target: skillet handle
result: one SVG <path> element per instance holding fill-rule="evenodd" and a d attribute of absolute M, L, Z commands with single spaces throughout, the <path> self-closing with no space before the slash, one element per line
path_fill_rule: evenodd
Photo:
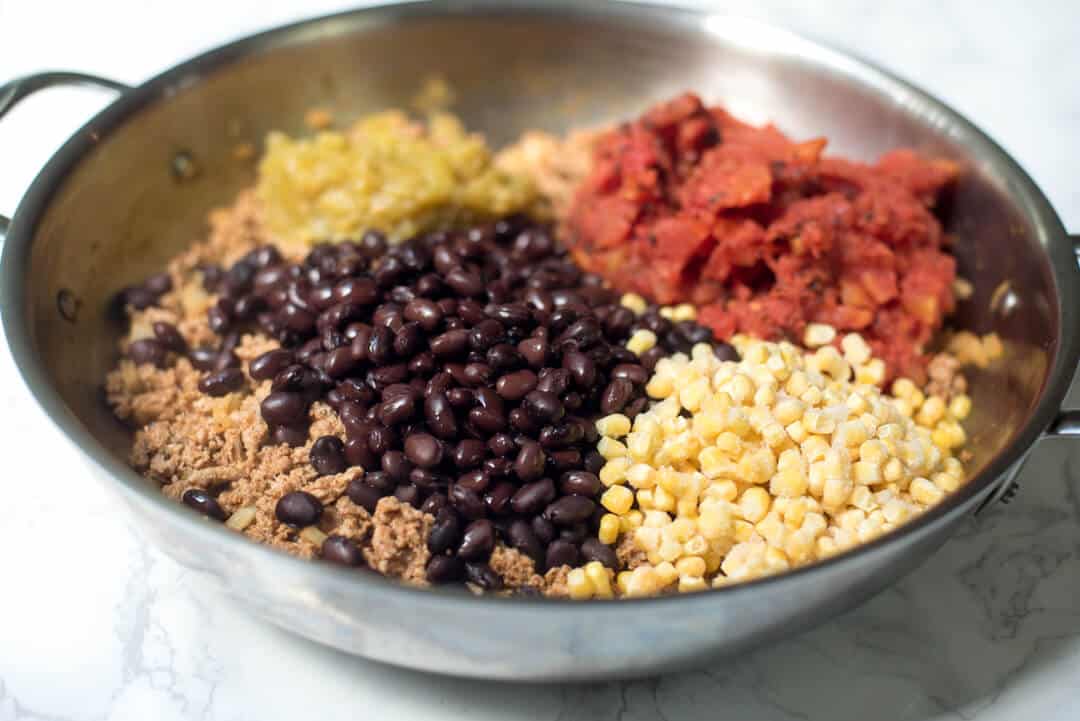
<path fill-rule="evenodd" d="M 79 85 L 97 87 L 122 93 L 128 90 L 132 87 L 110 79 L 88 74 L 75 72 L 52 71 L 29 75 L 17 78 L 0 86 L 0 120 L 4 117 L 9 111 L 23 99 L 40 90 L 56 86 Z M 10 223 L 10 219 L 0 213 L 0 243 L 2 243 Z"/>
<path fill-rule="evenodd" d="M 995 490 L 974 512 L 977 516 L 999 501 L 1004 504 L 1009 503 L 1021 489 L 1016 479 L 1024 465 L 1031 451 L 1030 450 L 1008 470 Z M 1063 408 L 1040 438 L 1033 444 L 1032 449 L 1045 439 L 1062 438 L 1080 438 L 1080 410 Z M 1070 234 L 1070 238 L 1077 261 L 1080 264 L 1080 235 Z M 1080 368 L 1074 374 L 1072 390 L 1080 386 Z"/>

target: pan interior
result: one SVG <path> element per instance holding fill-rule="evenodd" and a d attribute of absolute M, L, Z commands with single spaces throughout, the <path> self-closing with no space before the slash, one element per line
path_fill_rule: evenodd
<path fill-rule="evenodd" d="M 982 333 L 996 331 L 1004 341 L 1007 356 L 991 370 L 970 374 L 974 411 L 967 423 L 974 474 L 984 467 L 1029 419 L 1047 379 L 1059 330 L 1057 300 L 1046 243 L 1009 171 L 968 128 L 920 96 L 884 83 L 871 72 L 779 31 L 718 17 L 699 22 L 653 23 L 646 16 L 552 15 L 496 10 L 480 16 L 413 14 L 389 24 L 378 13 L 330 18 L 284 34 L 258 39 L 199 68 L 160 79 L 145 90 L 148 99 L 111 129 L 71 169 L 36 226 L 29 266 L 29 307 L 37 356 L 75 417 L 107 448 L 125 458 L 131 435 L 114 420 L 102 400 L 102 379 L 115 360 L 119 326 L 109 318 L 110 299 L 123 287 L 144 278 L 205 231 L 206 211 L 226 203 L 253 178 L 253 165 L 235 160 L 232 150 L 238 143 L 260 143 L 270 129 L 302 134 L 304 112 L 313 106 L 332 107 L 339 120 L 391 106 L 406 106 L 422 83 L 436 73 L 454 87 L 456 113 L 499 145 L 529 128 L 559 130 L 631 117 L 653 102 L 690 88 L 753 122 L 772 121 L 793 137 L 828 136 L 832 151 L 869 160 L 898 145 L 956 159 L 966 172 L 947 209 L 947 226 L 954 235 L 961 274 L 974 283 L 975 295 L 961 304 L 953 324 Z M 176 173 L 178 157 L 192 172 Z"/>

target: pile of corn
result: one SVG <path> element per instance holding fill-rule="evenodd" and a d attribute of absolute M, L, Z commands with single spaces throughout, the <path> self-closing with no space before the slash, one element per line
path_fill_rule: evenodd
<path fill-rule="evenodd" d="M 880 389 L 885 369 L 858 334 L 846 335 L 836 347 L 834 328 L 814 325 L 807 330 L 807 352 L 789 343 L 770 343 L 740 337 L 733 340 L 742 360 L 720 362 L 707 344 L 659 361 L 646 389 L 656 403 L 632 421 L 619 413 L 598 420 L 599 451 L 607 461 L 599 476 L 607 488 L 600 500 L 607 512 L 600 522 L 599 539 L 610 545 L 628 537 L 647 561 L 615 575 L 613 589 L 604 585 L 598 569 L 574 569 L 568 580 L 570 597 L 580 599 L 609 595 L 642 596 L 672 591 L 691 592 L 764 576 L 822 559 L 891 530 L 935 504 L 965 481 L 964 468 L 954 453 L 967 441 L 960 423 L 970 410 L 970 398 L 927 398 L 909 380 L 897 380 L 891 398 Z M 632 336 L 627 345 L 638 354 L 652 346 L 648 330 Z"/>

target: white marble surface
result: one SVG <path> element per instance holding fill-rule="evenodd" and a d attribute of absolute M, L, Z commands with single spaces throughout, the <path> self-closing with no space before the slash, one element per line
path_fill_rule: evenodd
<path fill-rule="evenodd" d="M 1024 489 L 1017 501 L 971 524 L 920 570 L 860 609 L 796 639 L 713 668 L 641 682 L 552 687 L 485 684 L 415 674 L 345 657 L 263 625 L 201 587 L 185 571 L 139 540 L 108 496 L 92 483 L 75 453 L 48 424 L 17 380 L 6 349 L 0 350 L 0 437 L 5 459 L 0 507 L 0 720 L 129 720 L 422 719 L 711 719 L 791 721 L 1080 720 L 1080 443 L 1050 442 L 1037 449 L 1023 476 Z M 1069 226 L 1080 230 L 1080 187 L 1071 168 L 1080 156 L 1080 93 L 1078 89 L 1080 6 L 1065 0 L 1006 4 L 951 2 L 843 2 L 755 1 L 723 4 L 744 14 L 777 19 L 875 59 L 935 92 L 975 118 L 1007 147 L 1044 187 Z M 80 3 L 0 0 L 0 77 L 49 68 L 81 69 L 135 82 L 198 50 L 259 27 L 342 6 L 332 0 L 290 3 L 268 0 Z M 103 100 L 92 93 L 59 91 L 32 99 L 0 125 L 0 211 L 10 211 L 41 162 Z"/>

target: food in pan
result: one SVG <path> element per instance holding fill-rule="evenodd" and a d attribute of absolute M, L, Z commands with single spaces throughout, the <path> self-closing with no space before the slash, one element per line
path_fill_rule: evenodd
<path fill-rule="evenodd" d="M 898 527 L 965 483 L 964 421 L 971 409 L 958 357 L 933 347 L 961 287 L 935 206 L 959 176 L 953 164 L 899 149 L 868 165 L 828 156 L 822 140 L 792 142 L 773 127 L 755 128 L 686 94 L 612 129 L 579 131 L 562 138 L 533 132 L 497 155 L 445 113 L 418 122 L 394 111 L 363 118 L 343 132 L 324 131 L 311 138 L 269 137 L 256 185 L 210 216 L 208 236 L 171 261 L 162 273 L 122 292 L 129 323 L 105 390 L 116 415 L 134 428 L 133 465 L 178 501 L 252 539 L 298 555 L 423 585 L 464 584 L 476 592 L 601 599 L 699 591 L 773 574 L 834 555 Z M 966 335 L 951 347 L 978 347 L 983 364 L 1001 353 L 999 341 Z"/>

